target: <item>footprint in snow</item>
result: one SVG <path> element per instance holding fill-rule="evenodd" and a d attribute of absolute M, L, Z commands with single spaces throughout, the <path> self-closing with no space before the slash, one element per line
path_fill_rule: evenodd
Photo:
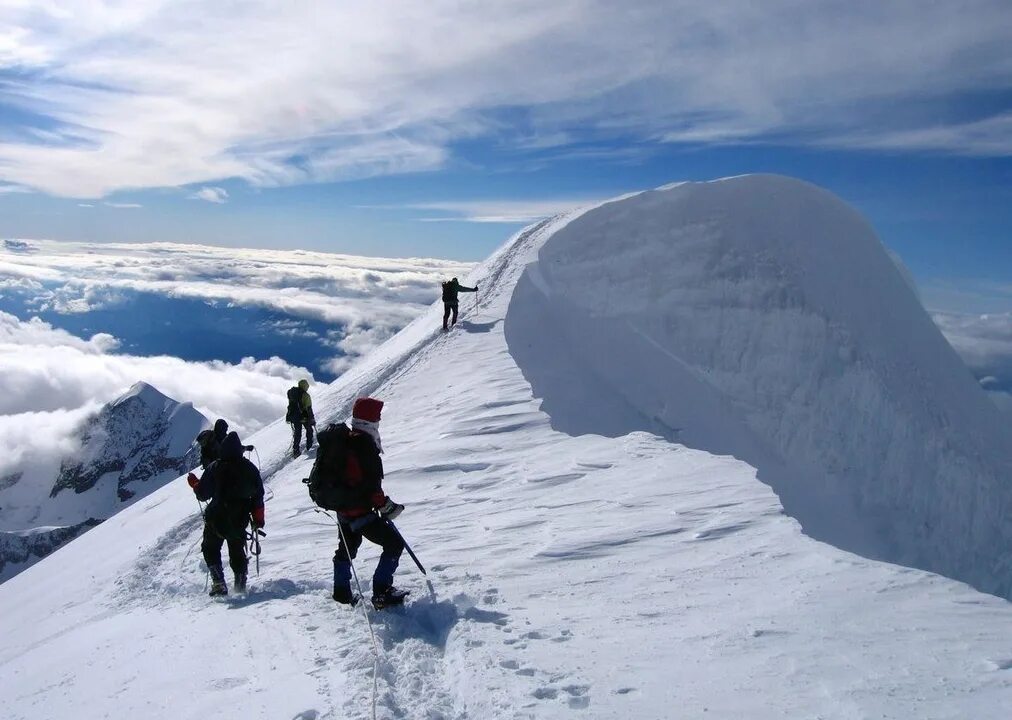
<path fill-rule="evenodd" d="M 589 692 L 589 686 L 583 685 L 571 685 L 563 687 L 563 691 L 570 696 L 567 701 L 570 707 L 576 709 L 582 709 L 588 707 L 590 703 Z"/>

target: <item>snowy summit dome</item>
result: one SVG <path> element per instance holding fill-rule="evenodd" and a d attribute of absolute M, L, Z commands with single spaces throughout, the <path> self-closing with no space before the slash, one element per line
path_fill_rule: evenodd
<path fill-rule="evenodd" d="M 576 433 L 622 434 L 634 429 L 649 430 L 689 446 L 738 457 L 754 465 L 809 534 L 863 554 L 934 570 L 1004 596 L 1012 596 L 1012 541 L 1009 439 L 997 411 L 926 313 L 907 281 L 868 225 L 854 210 L 831 194 L 805 182 L 775 175 L 750 175 L 703 183 L 682 183 L 609 203 L 587 212 L 549 237 L 517 286 L 505 325 L 511 350 L 557 428 Z"/>

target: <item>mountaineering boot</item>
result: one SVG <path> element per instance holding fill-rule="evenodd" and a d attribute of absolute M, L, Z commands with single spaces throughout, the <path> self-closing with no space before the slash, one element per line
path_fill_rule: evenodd
<path fill-rule="evenodd" d="M 354 593 L 349 589 L 340 589 L 334 589 L 333 598 L 337 603 L 356 606 L 360 599 L 358 595 Z"/>
<path fill-rule="evenodd" d="M 222 566 L 220 565 L 209 566 L 208 569 L 211 580 L 210 596 L 224 596 L 228 594 Z"/>
<path fill-rule="evenodd" d="M 350 585 L 352 570 L 350 562 L 345 561 L 341 561 L 336 558 L 334 560 L 334 585 L 333 598 L 336 602 L 355 606 L 360 598 L 352 592 Z"/>
<path fill-rule="evenodd" d="M 245 592 L 247 588 L 247 574 L 244 572 L 234 572 L 234 590 L 240 593 Z"/>
<path fill-rule="evenodd" d="M 407 596 L 410 591 L 401 589 L 392 586 L 374 593 L 372 597 L 372 604 L 378 610 L 393 606 L 403 605 Z"/>

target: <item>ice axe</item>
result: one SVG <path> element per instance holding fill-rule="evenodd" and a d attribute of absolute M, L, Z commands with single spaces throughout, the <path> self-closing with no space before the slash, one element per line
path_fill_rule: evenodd
<path fill-rule="evenodd" d="M 397 533 L 404 545 L 404 547 L 422 574 L 427 576 L 427 572 L 420 562 L 410 546 L 392 520 L 384 518 L 385 522 Z"/>

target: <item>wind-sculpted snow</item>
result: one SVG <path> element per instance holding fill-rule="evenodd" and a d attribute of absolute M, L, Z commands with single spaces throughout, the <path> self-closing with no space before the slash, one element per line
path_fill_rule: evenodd
<path fill-rule="evenodd" d="M 755 466 L 810 535 L 864 554 L 939 572 L 1008 598 L 1012 595 L 1012 466 L 1009 455 L 1012 439 L 994 407 L 937 329 L 867 223 L 831 194 L 800 181 L 774 176 L 747 176 L 706 183 L 687 183 L 617 201 L 590 211 L 549 238 L 517 287 L 505 324 L 510 349 L 558 430 L 616 436 L 640 428 L 716 454 L 731 454 Z"/>

